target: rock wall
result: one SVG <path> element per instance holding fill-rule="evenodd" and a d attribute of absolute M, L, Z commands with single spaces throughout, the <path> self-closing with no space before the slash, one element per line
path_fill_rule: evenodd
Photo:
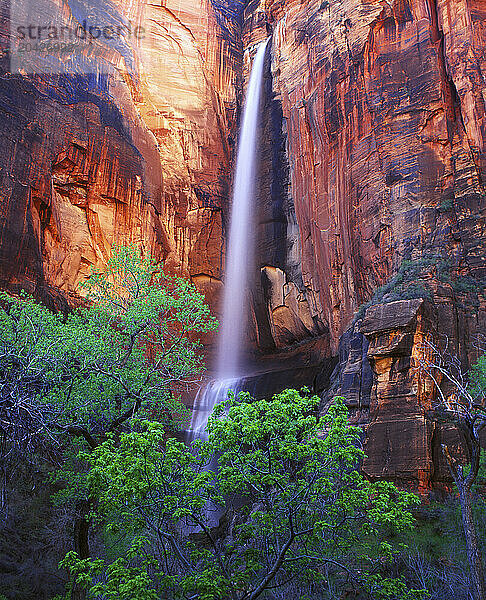
<path fill-rule="evenodd" d="M 251 1 L 244 16 L 244 40 L 248 49 L 269 31 L 273 32 L 272 60 L 273 90 L 282 107 L 290 172 L 290 191 L 300 231 L 303 284 L 319 298 L 319 317 L 329 330 L 334 350 L 358 307 L 371 298 L 378 287 L 388 283 L 406 261 L 427 265 L 432 291 L 450 323 L 458 319 L 456 295 L 464 290 L 464 280 L 484 291 L 485 260 L 484 179 L 485 157 L 485 9 L 483 3 L 442 0 L 398 0 L 393 2 L 350 0 L 342 2 L 282 0 Z M 479 322 L 477 298 L 474 317 L 467 319 L 475 330 Z M 437 284 L 437 264 L 449 275 Z"/>
<path fill-rule="evenodd" d="M 219 289 L 224 252 L 222 208 L 226 207 L 230 182 L 237 85 L 236 67 L 240 54 L 236 35 L 225 34 L 209 2 L 165 0 L 159 4 L 120 1 L 115 5 L 107 7 L 101 18 L 109 14 L 144 28 L 143 39 L 131 39 L 121 48 L 97 40 L 86 72 L 85 56 L 74 54 L 64 57 L 64 67 L 59 74 L 46 74 L 32 56 L 26 72 L 22 65 L 12 70 L 4 52 L 0 82 L 0 125 L 2 133 L 0 185 L 0 284 L 13 290 L 23 286 L 43 297 L 71 298 L 77 295 L 78 285 L 90 268 L 106 260 L 112 243 L 135 243 L 166 262 L 166 268 L 193 277 L 195 282 L 211 296 Z M 63 13 L 53 0 L 54 10 L 63 16 L 65 24 L 83 22 L 79 4 L 67 3 Z M 9 45 L 8 2 L 2 2 L 3 16 L 2 49 Z M 24 25 L 29 22 L 29 3 L 25 3 L 25 15 L 12 11 L 11 18 Z"/>
<path fill-rule="evenodd" d="M 223 19 L 206 0 L 165 0 L 160 5 L 119 0 L 116 11 L 145 28 L 146 34 L 133 50 L 132 62 L 112 48 L 99 59 L 110 65 L 109 75 L 96 81 L 69 73 L 56 79 L 9 73 L 4 59 L 2 125 L 4 134 L 0 273 L 3 285 L 55 290 L 72 296 L 91 264 L 104 260 L 113 241 L 140 243 L 165 260 L 168 267 L 191 277 L 216 307 L 221 288 L 225 233 L 240 94 L 257 43 L 272 34 L 262 127 L 262 166 L 257 221 L 257 256 L 253 290 L 254 343 L 263 351 L 273 351 L 312 336 L 329 334 L 334 355 L 355 311 L 399 271 L 404 262 L 424 262 L 444 320 L 451 324 L 475 320 L 457 310 L 456 296 L 484 282 L 484 218 L 478 217 L 484 205 L 484 51 L 482 6 L 420 0 L 387 4 L 349 0 L 343 3 L 285 0 L 251 0 L 244 9 L 242 37 L 238 19 Z M 466 283 L 438 279 L 433 262 L 450 278 L 462 278 Z M 481 326 L 478 298 L 474 307 L 477 317 L 472 329 Z"/>
<path fill-rule="evenodd" d="M 415 367 L 419 358 L 427 351 L 426 340 L 436 328 L 436 315 L 433 307 L 421 298 L 375 305 L 368 310 L 360 326 L 360 330 L 370 341 L 367 354 L 373 369 L 374 377 L 370 408 L 370 421 L 366 431 L 366 457 L 363 467 L 364 472 L 372 479 L 382 478 L 395 480 L 423 491 L 427 490 L 434 475 L 434 466 L 431 440 L 435 427 L 432 417 L 433 382 Z"/>
<path fill-rule="evenodd" d="M 322 396 L 326 402 L 335 394 L 345 395 L 354 421 L 366 427 L 368 458 L 364 468 L 371 478 L 390 478 L 423 490 L 445 477 L 436 440 L 442 435 L 429 415 L 435 399 L 434 387 L 419 380 L 415 369 L 425 335 L 432 335 L 440 343 L 446 335 L 465 364 L 475 359 L 474 338 L 485 329 L 486 248 L 485 225 L 485 126 L 486 76 L 484 26 L 486 14 L 484 3 L 446 0 L 397 0 L 393 2 L 348 0 L 342 2 L 283 0 L 252 0 L 244 11 L 244 46 L 249 53 L 258 41 L 271 34 L 272 101 L 281 108 L 280 130 L 286 147 L 284 162 L 288 168 L 286 236 L 299 259 L 262 264 L 262 294 L 269 309 L 269 326 L 277 347 L 319 333 L 329 336 L 333 355 L 340 356 L 329 390 Z M 296 304 L 287 293 L 294 286 L 306 311 L 295 310 Z M 297 242 L 291 232 L 292 210 L 298 230 Z M 263 129 L 262 146 L 268 137 Z"/>
<path fill-rule="evenodd" d="M 286 145 L 286 135 L 281 104 L 273 89 L 273 81 L 270 69 L 270 60 L 267 60 L 264 83 L 264 90 L 261 114 L 262 128 L 260 139 L 259 172 L 256 203 L 255 268 L 252 288 L 254 313 L 255 345 L 262 351 L 282 350 L 304 339 L 315 337 L 326 332 L 319 317 L 318 300 L 311 290 L 305 288 L 302 275 L 300 237 L 293 199 L 290 193 L 290 168 Z"/>
<path fill-rule="evenodd" d="M 264 354 L 283 350 L 299 342 L 328 334 L 328 330 L 321 318 L 322 311 L 316 291 L 305 284 L 302 271 L 301 235 L 290 184 L 291 170 L 290 165 L 292 158 L 288 152 L 286 122 L 283 115 L 280 95 L 275 91 L 271 65 L 272 52 L 270 43 L 264 74 L 264 86 L 261 110 L 261 130 L 259 146 L 259 166 L 255 207 L 255 252 L 254 269 L 251 293 L 252 320 L 250 324 L 249 346 Z M 257 24 L 243 57 L 243 82 L 247 82 L 252 58 L 258 46 L 268 35 L 264 13 L 258 12 L 258 4 L 250 3 L 247 10 Z"/>
<path fill-rule="evenodd" d="M 227 29 L 223 30 L 209 1 L 167 0 L 159 5 L 146 3 L 144 21 L 156 24 L 147 40 L 143 44 L 140 55 L 142 86 L 142 98 L 136 105 L 144 121 L 157 140 L 163 172 L 163 218 L 170 240 L 169 262 L 207 288 L 210 283 L 221 278 L 224 257 L 223 244 L 225 223 L 222 210 L 227 208 L 232 176 L 232 165 L 236 134 L 237 100 L 241 54 L 241 43 L 237 34 L 238 22 L 226 21 Z"/>

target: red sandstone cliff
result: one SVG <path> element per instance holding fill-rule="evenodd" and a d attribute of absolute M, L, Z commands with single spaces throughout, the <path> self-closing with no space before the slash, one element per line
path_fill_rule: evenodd
<path fill-rule="evenodd" d="M 104 261 L 112 244 L 136 243 L 166 261 L 167 267 L 192 277 L 207 292 L 218 286 L 223 262 L 223 231 L 221 207 L 226 205 L 231 176 L 233 122 L 236 114 L 236 62 L 239 46 L 232 40 L 226 41 L 209 2 L 165 0 L 158 4 L 119 1 L 114 9 L 118 17 L 143 27 L 145 34 L 141 40 L 130 39 L 129 55 L 101 41 L 89 74 L 84 75 L 80 56 L 73 55 L 63 74 L 47 76 L 34 61 L 32 76 L 9 70 L 9 63 L 4 59 L 0 88 L 1 166 L 0 281 L 9 288 L 25 287 L 43 296 L 73 296 L 90 266 Z M 16 12 L 10 17 L 23 24 L 28 22 L 28 2 L 24 18 Z M 78 21 L 69 11 L 63 17 L 66 24 Z M 3 3 L 4 26 L 8 27 L 7 3 Z M 8 28 L 3 35 L 3 47 L 8 45 Z M 93 69 L 103 74 L 93 77 Z"/>
<path fill-rule="evenodd" d="M 434 400 L 434 387 L 419 379 L 414 367 L 425 335 L 448 336 L 462 359 L 473 358 L 472 339 L 485 328 L 486 240 L 485 234 L 486 46 L 484 3 L 417 0 L 392 2 L 349 0 L 342 2 L 282 0 L 250 1 L 244 16 L 244 40 L 247 51 L 272 32 L 271 61 L 273 99 L 281 105 L 281 130 L 285 140 L 289 183 L 286 191 L 298 225 L 297 249 L 301 255 L 301 281 L 297 289 L 319 331 L 328 331 L 334 355 L 341 338 L 340 361 L 332 391 L 346 395 L 355 419 L 367 426 L 367 473 L 372 477 L 387 477 L 426 486 L 445 475 L 439 468 L 439 441 L 442 434 L 428 415 Z M 284 261 L 277 270 L 270 263 L 261 270 L 268 284 L 265 293 L 271 331 L 305 335 L 289 290 L 299 280 Z M 370 300 L 381 309 L 370 308 L 350 333 L 345 333 L 359 307 Z M 430 305 L 418 298 L 429 297 Z"/>
<path fill-rule="evenodd" d="M 485 6 L 481 3 L 418 0 L 393 2 L 349 0 L 341 3 L 323 1 L 268 0 L 250 3 L 245 14 L 245 43 L 249 47 L 267 34 L 267 29 L 273 31 L 272 60 L 273 88 L 282 105 L 290 166 L 290 193 L 295 207 L 302 246 L 302 272 L 305 286 L 316 292 L 320 301 L 320 317 L 329 328 L 334 347 L 359 306 L 370 299 L 375 289 L 390 280 L 405 259 L 447 262 L 453 280 L 455 272 L 484 284 L 485 268 L 485 193 L 484 180 L 486 128 L 485 111 Z M 445 304 L 443 318 L 453 320 L 450 307 L 453 294 L 447 283 L 435 292 L 440 304 Z"/>

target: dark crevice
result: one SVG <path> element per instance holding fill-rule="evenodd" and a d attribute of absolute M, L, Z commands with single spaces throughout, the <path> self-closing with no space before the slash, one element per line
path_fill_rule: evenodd
<path fill-rule="evenodd" d="M 437 54 L 439 71 L 441 82 L 442 94 L 446 112 L 449 141 L 451 140 L 459 125 L 464 128 L 461 111 L 460 99 L 454 82 L 447 69 L 447 60 L 445 52 L 445 42 L 443 30 L 439 27 L 439 18 L 438 13 L 437 0 L 427 0 L 430 19 L 430 26 L 431 40 L 437 47 Z"/>

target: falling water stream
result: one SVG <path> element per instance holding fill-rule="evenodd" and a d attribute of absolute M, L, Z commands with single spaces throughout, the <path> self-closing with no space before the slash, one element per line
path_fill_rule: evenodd
<path fill-rule="evenodd" d="M 242 358 L 247 317 L 246 310 L 250 263 L 252 256 L 252 217 L 257 171 L 258 133 L 265 53 L 268 40 L 259 46 L 252 67 L 245 103 L 238 147 L 227 255 L 222 316 L 218 344 L 216 379 L 199 390 L 194 406 L 189 434 L 190 440 L 206 438 L 206 428 L 209 417 L 215 405 L 226 399 L 229 391 L 239 392 L 239 379 L 242 375 Z"/>

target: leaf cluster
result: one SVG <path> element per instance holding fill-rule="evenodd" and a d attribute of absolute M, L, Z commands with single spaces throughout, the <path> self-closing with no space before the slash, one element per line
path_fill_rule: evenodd
<path fill-rule="evenodd" d="M 357 470 L 363 455 L 360 430 L 349 425 L 344 401 L 337 399 L 323 418 L 318 415 L 319 398 L 294 390 L 287 390 L 269 400 L 255 400 L 247 394 L 227 398 L 210 419 L 208 440 L 191 447 L 166 436 L 162 424 L 141 421 L 137 429 L 122 434 L 118 442 L 113 436 L 81 458 L 89 464 L 88 482 L 91 496 L 97 499 L 96 518 L 114 535 L 130 536 L 132 541 L 122 557 L 126 572 L 151 580 L 146 589 L 155 590 L 157 598 L 181 598 L 249 600 L 274 597 L 275 592 L 299 582 L 303 589 L 320 589 L 327 578 L 357 598 L 420 598 L 420 593 L 406 590 L 403 583 L 380 575 L 384 566 L 395 554 L 386 536 L 412 528 L 413 519 L 407 508 L 417 502 L 415 497 L 386 482 L 370 483 Z M 107 594 L 113 584 L 110 563 L 104 564 L 96 578 L 89 574 L 94 562 L 82 563 L 71 554 L 69 568 L 77 584 L 86 586 L 89 598 Z"/>
<path fill-rule="evenodd" d="M 203 367 L 199 349 L 198 336 L 217 327 L 202 296 L 187 280 L 165 275 L 160 267 L 133 247 L 114 247 L 105 270 L 93 270 L 83 286 L 89 305 L 76 308 L 66 315 L 54 314 L 24 293 L 17 299 L 0 292 L 0 429 L 4 443 L 4 455 L 15 451 L 28 452 L 48 444 L 58 446 L 62 444 L 62 434 L 83 438 L 90 448 L 96 447 L 109 432 L 117 432 L 137 414 L 147 411 L 171 427 L 175 426 L 171 415 L 184 412 L 174 397 L 175 386 L 188 383 L 202 372 Z"/>

